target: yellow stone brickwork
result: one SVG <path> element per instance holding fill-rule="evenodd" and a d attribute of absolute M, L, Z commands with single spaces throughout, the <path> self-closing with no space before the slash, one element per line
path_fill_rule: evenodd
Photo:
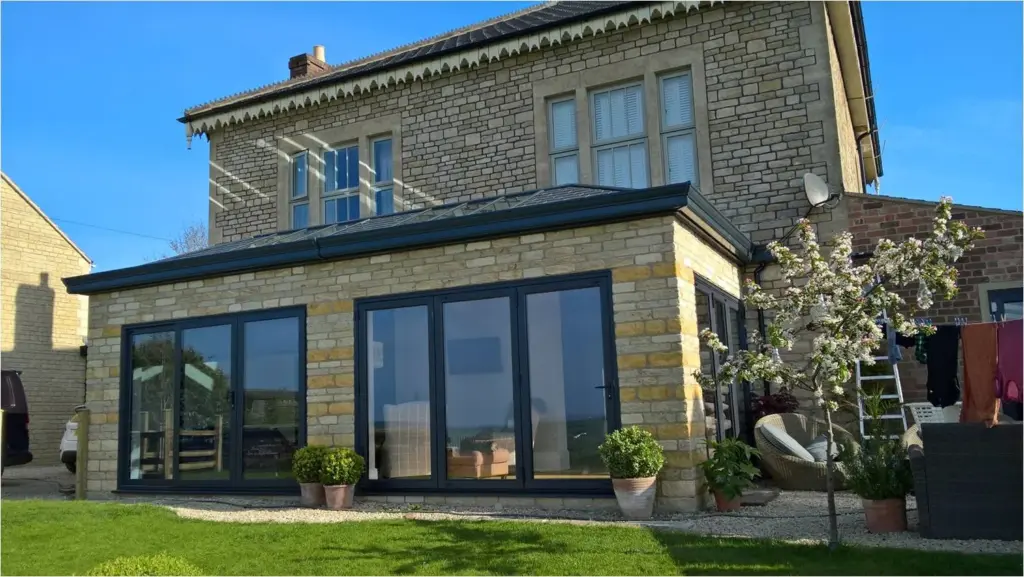
<path fill-rule="evenodd" d="M 677 258 L 679 226 L 672 216 L 454 245 L 103 294 L 93 298 L 91 333 L 96 342 L 89 363 L 96 366 L 88 381 L 88 400 L 96 413 L 116 413 L 119 382 L 114 370 L 119 364 L 120 329 L 124 324 L 305 304 L 307 312 L 307 442 L 352 447 L 354 442 L 355 299 L 367 297 L 589 271 L 611 270 L 613 314 L 623 424 L 639 424 L 652 430 L 668 453 L 659 504 L 666 509 L 691 510 L 699 506 L 694 465 L 703 446 L 703 416 L 693 422 L 688 399 L 699 395 L 685 373 L 693 360 L 681 344 L 696 339 L 696 324 L 680 313 L 680 278 L 692 278 Z M 89 491 L 110 491 L 116 487 L 116 426 L 107 422 L 93 424 L 92 459 L 97 462 L 97 474 L 89 473 Z"/>
<path fill-rule="evenodd" d="M 0 181 L 0 297 L 2 308 L 0 315 L 0 363 L 4 368 L 23 371 L 22 377 L 30 412 L 30 449 L 34 455 L 34 461 L 43 464 L 58 464 L 58 450 L 65 423 L 72 415 L 75 406 L 83 403 L 86 363 L 79 350 L 87 329 L 88 297 L 67 294 L 61 278 L 89 273 L 90 263 L 58 230 L 5 176 Z"/>

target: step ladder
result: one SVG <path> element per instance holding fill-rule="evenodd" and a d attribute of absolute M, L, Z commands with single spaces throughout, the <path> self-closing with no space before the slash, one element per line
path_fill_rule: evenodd
<path fill-rule="evenodd" d="M 880 420 L 899 421 L 904 433 L 907 429 L 907 422 L 904 408 L 904 398 L 897 363 L 891 362 L 888 354 L 888 342 L 884 341 L 883 348 L 885 355 L 872 357 L 876 364 L 882 363 L 891 366 L 891 374 L 865 376 L 862 372 L 861 360 L 857 361 L 855 367 L 855 375 L 857 390 L 857 399 L 859 418 L 859 426 L 862 439 L 872 438 L 874 436 L 867 433 L 865 423 L 875 418 L 866 413 L 864 402 L 861 392 L 864 388 L 864 384 L 874 382 L 881 384 L 892 382 L 895 391 L 881 395 L 882 400 L 895 400 L 897 413 L 888 413 L 878 416 Z M 882 315 L 877 322 L 883 326 L 890 321 L 884 311 Z M 888 438 L 899 438 L 901 434 L 889 434 Z"/>

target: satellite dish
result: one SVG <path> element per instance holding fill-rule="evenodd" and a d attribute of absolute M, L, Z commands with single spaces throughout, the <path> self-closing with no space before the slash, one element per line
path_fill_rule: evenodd
<path fill-rule="evenodd" d="M 831 196 L 827 184 L 819 177 L 812 173 L 806 173 L 803 178 L 805 193 L 810 204 L 815 207 L 823 204 L 828 201 Z"/>

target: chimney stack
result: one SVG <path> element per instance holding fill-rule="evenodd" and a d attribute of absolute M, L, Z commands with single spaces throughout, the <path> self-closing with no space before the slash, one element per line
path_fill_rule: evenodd
<path fill-rule="evenodd" d="M 289 59 L 290 79 L 317 75 L 327 70 L 328 66 L 325 60 L 325 48 L 321 45 L 317 45 L 313 47 L 313 54 L 300 54 Z"/>

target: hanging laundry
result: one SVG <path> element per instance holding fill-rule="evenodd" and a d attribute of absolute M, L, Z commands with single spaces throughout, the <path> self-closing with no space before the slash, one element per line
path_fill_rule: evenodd
<path fill-rule="evenodd" d="M 916 340 L 915 347 L 915 357 L 918 362 L 922 364 L 928 364 L 927 345 L 928 336 L 919 332 L 914 339 Z M 932 321 L 927 320 L 925 321 L 914 321 L 916 322 L 930 326 Z"/>
<path fill-rule="evenodd" d="M 963 392 L 963 403 L 960 422 L 984 422 L 989 428 L 997 423 L 1000 406 L 1000 401 L 997 395 L 997 353 L 998 349 L 997 326 L 994 322 L 964 326 L 962 332 L 964 351 L 964 365 L 965 378 Z"/>
<path fill-rule="evenodd" d="M 938 327 L 935 333 L 925 339 L 924 347 L 927 355 L 928 378 L 926 387 L 928 400 L 933 406 L 945 407 L 953 405 L 960 399 L 960 385 L 958 375 L 958 359 L 960 330 L 959 326 L 948 325 Z"/>
<path fill-rule="evenodd" d="M 887 353 L 890 363 L 896 363 L 902 360 L 902 354 L 898 345 L 896 331 L 891 323 L 884 323 L 882 328 L 886 336 L 887 348 Z"/>
<path fill-rule="evenodd" d="M 999 396 L 1005 402 L 1011 402 L 1020 403 L 1022 398 L 1021 388 L 1024 383 L 1024 360 L 1022 360 L 1022 349 L 1024 349 L 1024 320 L 1015 320 L 999 324 L 997 329 L 998 351 L 998 376 L 1001 390 Z"/>

